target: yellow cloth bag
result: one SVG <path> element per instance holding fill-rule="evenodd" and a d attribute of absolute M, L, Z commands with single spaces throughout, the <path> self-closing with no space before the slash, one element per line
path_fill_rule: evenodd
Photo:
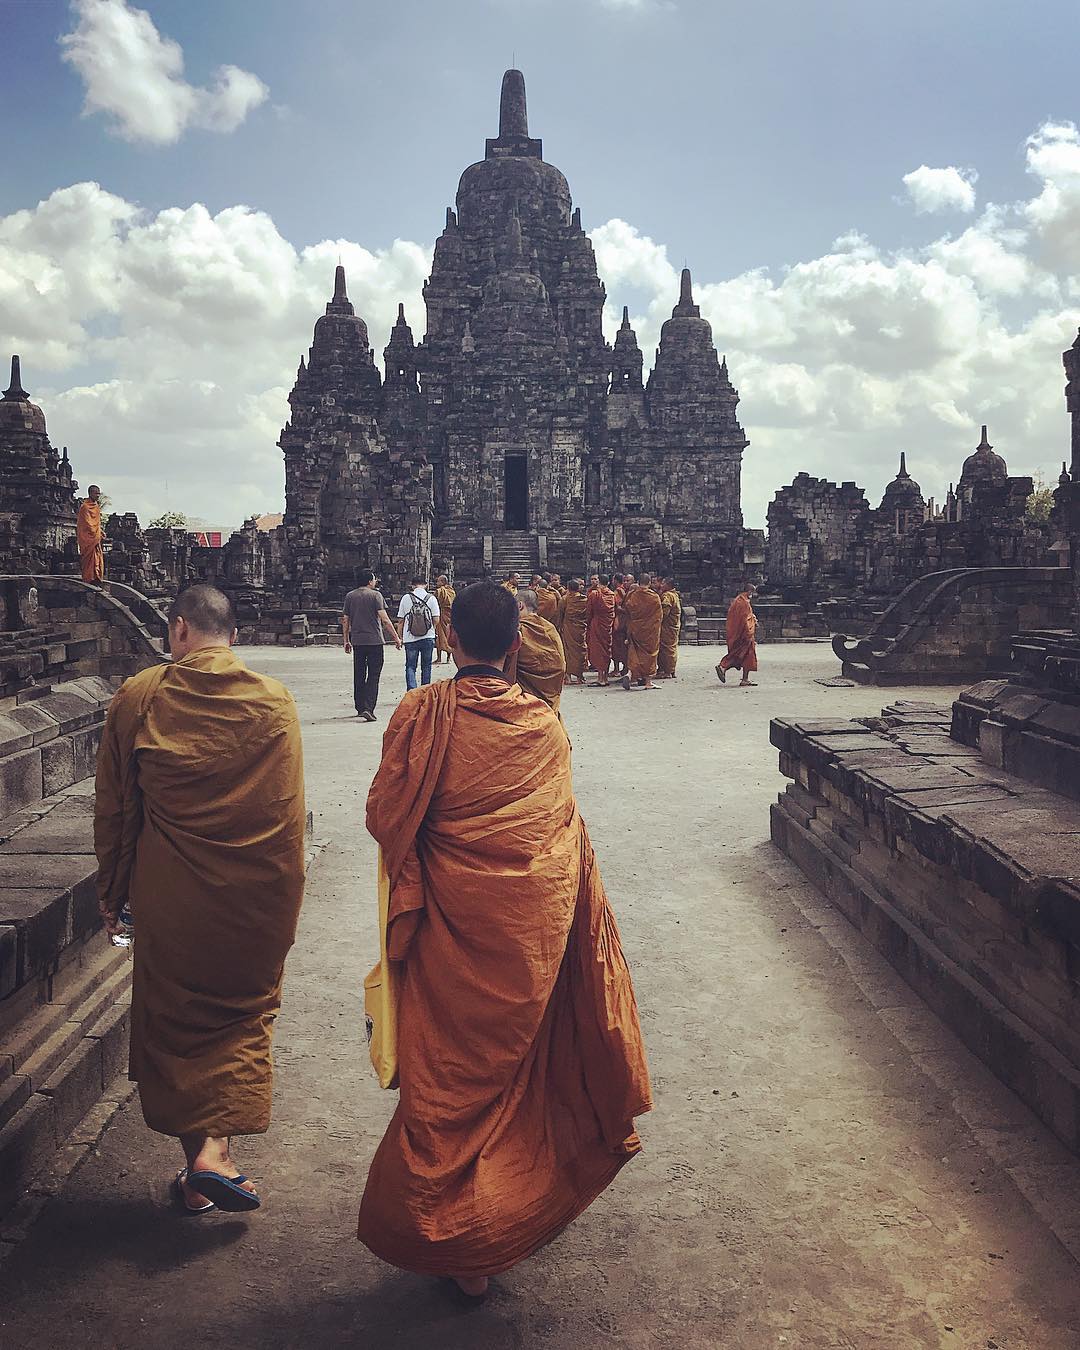
<path fill-rule="evenodd" d="M 364 980 L 365 1021 L 370 1057 L 381 1087 L 386 1089 L 398 1087 L 398 1053 L 397 1030 L 399 963 L 390 961 L 387 954 L 387 936 L 390 884 L 381 846 L 378 857 L 378 897 L 380 944 L 380 959 Z"/>

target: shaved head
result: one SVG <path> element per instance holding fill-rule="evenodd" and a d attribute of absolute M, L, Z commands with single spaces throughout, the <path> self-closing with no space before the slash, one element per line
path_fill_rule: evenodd
<path fill-rule="evenodd" d="M 534 614 L 538 612 L 538 598 L 535 590 L 529 588 L 518 590 L 518 600 L 519 608 L 522 612 Z"/>
<path fill-rule="evenodd" d="M 207 584 L 196 584 L 181 592 L 171 604 L 168 614 L 169 625 L 173 628 L 180 619 L 184 619 L 189 627 L 208 637 L 220 638 L 228 642 L 237 626 L 235 612 L 232 603 L 224 593 L 215 587 Z"/>

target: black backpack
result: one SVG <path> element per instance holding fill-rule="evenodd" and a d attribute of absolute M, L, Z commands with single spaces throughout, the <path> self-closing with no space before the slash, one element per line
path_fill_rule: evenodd
<path fill-rule="evenodd" d="M 426 597 L 422 598 L 414 594 L 411 597 L 411 611 L 407 620 L 410 633 L 413 637 L 420 638 L 426 637 L 432 630 L 433 624 L 430 608 Z"/>

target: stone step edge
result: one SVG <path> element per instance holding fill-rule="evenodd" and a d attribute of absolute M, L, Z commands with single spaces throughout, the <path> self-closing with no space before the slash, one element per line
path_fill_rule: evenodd
<path fill-rule="evenodd" d="M 808 851 L 817 853 L 826 883 L 822 893 L 986 1067 L 1017 1095 L 1072 1152 L 1080 1154 L 1080 1075 L 1065 1057 L 941 951 L 862 876 L 841 862 L 815 835 L 777 802 L 770 809 L 771 841 L 816 886 L 814 873 L 803 862 Z M 1011 1063 L 1029 1068 L 1027 1075 L 1001 1071 Z M 859 922 L 852 917 L 851 908 L 858 910 Z"/>
<path fill-rule="evenodd" d="M 130 1013 L 125 992 L 113 1005 L 103 1009 L 38 1089 L 31 1092 L 0 1131 L 0 1247 L 17 1239 L 26 1222 L 19 1218 L 21 1204 L 37 1195 L 55 1193 L 62 1182 L 98 1137 L 129 1090 L 116 1084 L 126 1068 Z M 84 1123 L 91 1119 L 101 1122 L 94 1130 L 84 1129 Z"/>

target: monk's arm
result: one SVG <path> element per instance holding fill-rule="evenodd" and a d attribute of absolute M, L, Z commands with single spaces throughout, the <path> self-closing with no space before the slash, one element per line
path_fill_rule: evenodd
<path fill-rule="evenodd" d="M 126 900 L 134 849 L 127 846 L 125 819 L 132 807 L 124 799 L 124 769 L 122 752 L 116 724 L 115 701 L 107 716 L 97 760 L 95 789 L 94 834 L 95 851 L 98 863 L 97 892 L 100 910 L 107 923 L 116 919 Z"/>

